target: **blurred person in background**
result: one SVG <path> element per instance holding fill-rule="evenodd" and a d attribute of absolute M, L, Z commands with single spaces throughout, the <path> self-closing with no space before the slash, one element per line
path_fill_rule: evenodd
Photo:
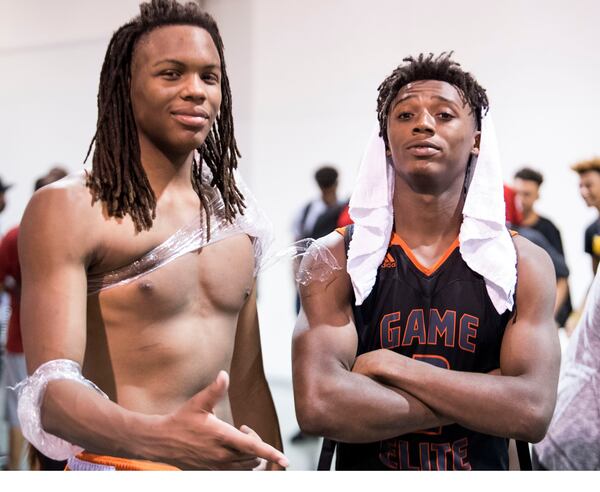
<path fill-rule="evenodd" d="M 297 241 L 308 238 L 318 239 L 330 233 L 336 229 L 339 217 L 347 203 L 339 200 L 337 193 L 339 175 L 337 169 L 331 165 L 323 165 L 317 169 L 314 175 L 315 181 L 319 189 L 319 196 L 302 206 L 296 215 L 292 224 L 293 241 Z M 296 290 L 296 314 L 300 308 L 300 299 Z M 294 264 L 294 276 L 298 267 L 297 260 Z"/>
<path fill-rule="evenodd" d="M 540 195 L 540 188 L 544 180 L 542 173 L 526 167 L 515 173 L 513 185 L 516 195 L 516 203 L 522 214 L 522 218 L 519 231 L 526 227 L 537 231 L 543 236 L 556 252 L 562 256 L 564 262 L 565 256 L 560 232 L 551 220 L 538 214 L 534 206 Z M 558 268 L 555 263 L 555 268 L 557 275 L 557 301 L 555 307 L 555 318 L 559 327 L 564 327 L 572 309 L 571 301 L 568 283 L 568 270 L 565 275 L 565 268 Z M 550 249 L 536 242 L 536 243 L 548 251 Z"/>
<path fill-rule="evenodd" d="M 337 191 L 338 185 L 338 172 L 336 168 L 330 165 L 323 165 L 315 173 L 314 178 L 320 192 L 319 196 L 305 204 L 298 212 L 293 222 L 292 230 L 295 241 L 302 239 L 309 238 L 317 239 L 330 233 L 336 228 L 337 218 L 343 208 L 344 203 L 338 199 Z"/>
<path fill-rule="evenodd" d="M 0 287 L 0 381 L 1 383 L 4 373 L 4 362 L 5 346 L 7 334 L 10 315 L 10 298 Z M 1 219 L 2 213 L 6 207 L 6 193 L 12 185 L 5 183 L 1 176 L 0 179 L 0 241 L 4 232 Z M 5 463 L 0 466 L 7 466 L 6 463 L 9 458 L 6 456 L 0 456 L 0 463 Z M 4 397 L 6 392 L 3 385 L 0 389 L 0 396 Z M 0 418 L 4 417 L 3 412 L 0 410 Z"/>
<path fill-rule="evenodd" d="M 6 373 L 3 387 L 13 387 L 27 377 L 27 371 L 21 336 L 20 317 L 21 272 L 18 255 L 18 243 L 19 225 L 8 231 L 0 244 L 0 288 L 6 291 L 10 295 L 11 311 L 6 346 L 5 363 Z M 20 470 L 22 466 L 26 442 L 23 437 L 17 415 L 17 396 L 15 391 L 8 391 L 6 395 L 6 415 L 9 426 L 9 459 L 7 469 L 12 470 Z M 68 173 L 55 167 L 54 172 L 36 180 L 34 191 L 63 177 Z M 58 463 L 58 469 L 64 469 L 64 463 Z M 47 464 L 51 466 L 41 469 L 52 469 L 51 464 Z"/>
<path fill-rule="evenodd" d="M 517 199 L 517 203 L 520 208 L 522 216 L 521 225 L 527 227 L 537 230 L 545 236 L 553 247 L 561 254 L 564 255 L 564 253 L 561 236 L 558 229 L 551 220 L 538 214 L 534 206 L 540 195 L 540 188 L 543 182 L 543 175 L 537 171 L 530 168 L 521 168 L 514 176 L 513 187 L 516 193 Z"/>
<path fill-rule="evenodd" d="M 0 176 L 0 215 L 4 210 L 7 204 L 6 199 L 6 192 L 11 188 L 12 184 L 6 184 Z M 2 233 L 2 229 L 0 229 L 0 234 Z"/>
<path fill-rule="evenodd" d="M 579 174 L 579 189 L 582 197 L 588 207 L 593 207 L 600 213 L 600 158 L 593 158 L 593 159 L 582 161 L 573 165 L 572 169 Z M 592 262 L 592 270 L 595 276 L 600 260 L 600 215 L 586 229 L 584 236 L 584 251 L 591 256 Z"/>

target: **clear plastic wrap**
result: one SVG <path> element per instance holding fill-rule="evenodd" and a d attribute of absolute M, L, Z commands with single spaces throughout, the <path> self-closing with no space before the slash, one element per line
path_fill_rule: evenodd
<path fill-rule="evenodd" d="M 309 238 L 298 241 L 286 247 L 279 250 L 267 258 L 261 267 L 261 271 L 268 269 L 278 263 L 287 259 L 292 259 L 298 266 L 296 270 L 295 277 L 296 283 L 305 286 L 313 282 L 325 282 L 331 278 L 335 271 L 342 269 L 332 253 L 321 241 Z"/>
<path fill-rule="evenodd" d="M 12 389 L 18 392 L 18 416 L 23 435 L 31 444 L 48 457 L 57 460 L 64 460 L 83 451 L 83 448 L 77 446 L 44 431 L 41 424 L 41 409 L 47 384 L 51 381 L 61 379 L 66 379 L 79 382 L 93 389 L 106 398 L 109 397 L 93 383 L 83 377 L 79 364 L 74 361 L 66 359 L 56 359 L 42 364 L 35 372 Z"/>
<path fill-rule="evenodd" d="M 273 240 L 272 225 L 239 175 L 236 171 L 235 176 L 236 185 L 244 197 L 246 207 L 243 214 L 238 214 L 232 224 L 225 219 L 225 207 L 220 193 L 216 188 L 205 185 L 202 191 L 208 202 L 210 212 L 210 241 L 207 232 L 206 219 L 203 213 L 199 213 L 192 222 L 178 230 L 164 242 L 132 263 L 111 272 L 88 276 L 88 295 L 92 295 L 106 289 L 132 282 L 143 276 L 148 274 L 178 258 L 184 255 L 237 234 L 245 233 L 252 239 L 255 255 L 255 265 L 254 272 L 256 276 L 266 258 L 266 254 Z M 205 173 L 203 182 L 210 183 L 211 176 Z"/>

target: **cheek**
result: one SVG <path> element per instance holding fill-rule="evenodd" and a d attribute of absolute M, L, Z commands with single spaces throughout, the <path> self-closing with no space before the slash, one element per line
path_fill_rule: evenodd
<path fill-rule="evenodd" d="M 222 97 L 222 91 L 220 86 L 214 86 L 211 91 L 210 94 L 210 102 L 214 109 L 219 110 L 221 109 Z"/>
<path fill-rule="evenodd" d="M 132 88 L 130 92 L 131 96 L 131 100 L 134 117 L 138 120 L 147 118 L 147 116 L 153 114 L 149 107 L 152 103 L 152 99 L 147 96 L 147 92 L 143 86 L 139 84 L 135 84 Z"/>
<path fill-rule="evenodd" d="M 451 146 L 456 150 L 457 153 L 470 153 L 474 146 L 475 142 L 473 135 L 464 135 L 464 133 L 458 132 L 458 134 L 455 138 L 454 145 Z"/>

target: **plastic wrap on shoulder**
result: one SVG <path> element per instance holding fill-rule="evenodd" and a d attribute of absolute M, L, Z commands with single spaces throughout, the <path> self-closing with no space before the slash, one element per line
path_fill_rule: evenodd
<path fill-rule="evenodd" d="M 208 224 L 204 214 L 200 213 L 188 224 L 178 230 L 164 242 L 130 264 L 109 272 L 88 276 L 88 296 L 107 289 L 132 282 L 158 269 L 183 255 L 238 234 L 247 234 L 252 240 L 255 258 L 254 275 L 261 269 L 273 239 L 272 225 L 257 203 L 254 197 L 236 170 L 235 175 L 236 185 L 243 196 L 246 206 L 242 214 L 238 214 L 232 222 L 226 220 L 224 203 L 219 190 L 208 185 L 203 186 L 202 191 L 209 205 L 210 215 L 210 236 L 208 232 Z M 205 176 L 204 183 L 210 183 L 210 176 Z"/>
<path fill-rule="evenodd" d="M 266 260 L 261 269 L 263 271 L 282 261 L 289 259 L 293 260 L 299 265 L 295 275 L 295 282 L 305 286 L 313 282 L 324 282 L 328 280 L 333 276 L 335 272 L 342 269 L 332 252 L 325 246 L 321 240 L 317 240 L 310 238 L 306 238 L 298 241 L 286 247 L 279 250 L 273 254 Z"/>

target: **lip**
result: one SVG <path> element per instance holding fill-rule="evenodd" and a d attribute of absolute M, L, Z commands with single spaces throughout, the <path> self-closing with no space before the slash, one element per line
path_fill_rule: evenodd
<path fill-rule="evenodd" d="M 418 148 L 431 148 L 439 151 L 441 148 L 437 145 L 429 141 L 425 140 L 419 140 L 417 141 L 413 141 L 409 143 L 406 147 L 407 149 Z"/>
<path fill-rule="evenodd" d="M 194 127 L 199 128 L 204 127 L 208 123 L 210 118 L 208 113 L 204 110 L 200 108 L 192 108 L 188 109 L 183 109 L 172 111 L 171 115 L 179 122 L 186 126 Z"/>
<path fill-rule="evenodd" d="M 423 140 L 414 141 L 405 146 L 409 153 L 416 157 L 431 157 L 435 155 L 441 151 L 441 148 L 435 144 L 429 141 Z"/>

